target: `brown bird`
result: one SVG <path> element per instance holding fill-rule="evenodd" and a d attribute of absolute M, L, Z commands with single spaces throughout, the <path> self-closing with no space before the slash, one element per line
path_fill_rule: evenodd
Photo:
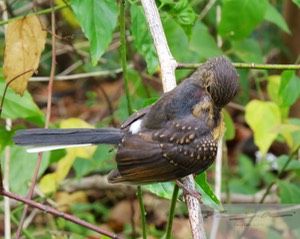
<path fill-rule="evenodd" d="M 117 168 L 110 173 L 108 177 L 109 182 L 116 183 L 147 184 L 175 180 L 191 174 L 198 174 L 206 170 L 214 161 L 217 151 L 217 145 L 224 131 L 223 117 L 221 110 L 237 93 L 239 77 L 236 71 L 228 59 L 224 57 L 217 57 L 211 59 L 203 64 L 188 78 L 171 91 L 163 94 L 157 102 L 143 109 L 132 115 L 118 128 L 90 129 L 33 129 L 17 131 L 14 140 L 17 145 L 27 145 L 42 146 L 35 151 L 42 151 L 49 148 L 55 150 L 57 144 L 61 148 L 77 145 L 96 144 L 113 144 L 118 146 L 116 157 Z"/>

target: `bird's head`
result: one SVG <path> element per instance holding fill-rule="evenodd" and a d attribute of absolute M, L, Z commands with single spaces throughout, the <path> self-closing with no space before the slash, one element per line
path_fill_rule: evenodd
<path fill-rule="evenodd" d="M 195 79 L 202 87 L 206 88 L 215 104 L 217 107 L 222 108 L 231 101 L 236 94 L 238 90 L 239 82 L 239 76 L 237 72 L 229 60 L 225 57 L 215 57 L 202 64 L 192 75 L 191 78 Z"/>

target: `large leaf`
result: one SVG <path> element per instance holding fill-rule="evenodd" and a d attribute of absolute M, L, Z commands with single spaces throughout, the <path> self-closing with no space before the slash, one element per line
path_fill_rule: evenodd
<path fill-rule="evenodd" d="M 131 6 L 131 31 L 134 38 L 134 43 L 138 51 L 145 59 L 147 64 L 147 68 L 149 72 L 149 74 L 153 74 L 157 68 L 159 64 L 158 63 L 158 59 L 157 55 L 149 29 L 144 13 L 141 7 L 134 4 L 132 5 Z"/>
<path fill-rule="evenodd" d="M 197 22 L 193 28 L 192 34 L 189 45 L 189 49 L 193 52 L 195 52 L 199 58 L 199 60 L 202 58 L 209 58 L 211 57 L 223 55 L 222 49 L 218 48 L 217 44 L 215 40 L 209 32 L 207 26 L 200 22 Z"/>
<path fill-rule="evenodd" d="M 28 190 L 31 181 L 33 177 L 37 161 L 37 155 L 30 154 L 26 152 L 26 147 L 10 146 L 10 168 L 9 173 L 10 191 L 20 195 L 25 196 Z M 44 152 L 43 156 L 39 170 L 39 177 L 43 174 L 48 166 L 49 158 L 49 152 Z M 4 155 L 4 151 L 0 155 L 1 160 L 5 158 Z M 4 162 L 2 160 L 1 165 L 4 165 Z"/>
<path fill-rule="evenodd" d="M 13 88 L 16 92 L 22 96 L 27 88 L 28 80 L 37 69 L 39 64 L 41 54 L 44 49 L 46 40 L 46 31 L 43 30 L 40 21 L 34 14 L 33 16 L 27 16 L 23 18 L 10 22 L 8 25 L 6 37 L 6 43 L 4 56 L 3 75 L 5 78 L 7 83 L 16 77 L 19 76 L 17 79 L 12 82 L 9 86 Z M 20 75 L 25 72 L 29 71 L 30 69 L 31 71 L 21 76 Z"/>
<path fill-rule="evenodd" d="M 145 188 L 151 192 L 163 198 L 170 199 L 172 198 L 172 195 L 174 187 L 174 182 L 168 182 L 164 183 L 159 183 L 151 184 L 143 186 Z"/>
<path fill-rule="evenodd" d="M 290 161 L 288 165 L 285 169 L 285 171 L 294 170 L 300 170 L 300 161 L 295 159 L 294 159 Z M 289 159 L 289 156 L 287 155 L 280 155 L 282 156 L 278 157 L 277 162 L 278 166 L 278 170 L 281 171 Z"/>
<path fill-rule="evenodd" d="M 212 189 L 206 180 L 206 172 L 203 172 L 197 176 L 195 180 L 196 182 L 196 188 L 201 194 L 201 199 L 205 205 L 209 206 L 219 211 L 223 211 L 223 208 L 221 203 L 214 193 Z"/>
<path fill-rule="evenodd" d="M 79 22 L 86 37 L 89 39 L 92 62 L 95 65 L 107 48 L 112 39 L 114 31 L 117 21 L 118 13 L 118 9 L 115 0 L 83 0 L 71 0 L 70 3 L 76 17 Z"/>
<path fill-rule="evenodd" d="M 268 0 L 224 0 L 223 3 L 221 17 L 221 21 L 218 30 L 222 37 L 230 37 L 233 39 L 240 39 L 248 36 L 263 19 L 267 10 L 268 4 Z"/>
<path fill-rule="evenodd" d="M 165 19 L 167 20 L 163 20 L 163 25 L 169 46 L 172 54 L 175 59 L 179 62 L 195 62 L 199 61 L 199 56 L 194 52 L 187 50 L 189 47 L 189 40 L 187 36 L 184 31 L 176 21 L 170 18 Z M 186 76 L 188 72 L 186 71 L 180 70 L 182 71 L 176 71 L 176 75 L 177 79 L 181 78 Z"/>
<path fill-rule="evenodd" d="M 281 14 L 278 11 L 272 4 L 268 3 L 268 5 L 265 17 L 266 20 L 273 23 L 279 27 L 279 28 L 287 33 L 291 33 L 289 28 Z"/>
<path fill-rule="evenodd" d="M 282 106 L 290 106 L 296 102 L 300 95 L 300 79 L 297 75 L 296 77 L 295 71 L 290 71 L 292 70 L 288 71 L 284 71 L 281 75 L 281 81 L 280 85 L 279 94 L 281 96 L 282 102 Z"/>
<path fill-rule="evenodd" d="M 281 203 L 297 204 L 300 203 L 300 186 L 290 182 L 279 180 L 278 179 L 277 184 L 279 187 L 279 194 L 281 201 Z"/>
<path fill-rule="evenodd" d="M 31 123 L 39 126 L 43 126 L 45 121 L 45 117 L 44 115 L 34 102 L 30 94 L 26 91 L 22 97 L 18 95 L 10 88 L 8 88 L 6 94 L 4 102 L 3 111 L 1 117 L 6 119 L 7 118 L 14 119 L 21 118 L 26 120 Z M 6 84 L 5 83 L 0 72 L 0 88 L 1 96 Z"/>
<path fill-rule="evenodd" d="M 258 42 L 252 39 L 242 39 L 244 40 L 234 41 L 232 43 L 232 48 L 231 50 L 244 62 L 264 63 L 263 57 L 260 46 L 259 46 Z"/>
<path fill-rule="evenodd" d="M 252 100 L 246 107 L 245 119 L 248 124 L 254 132 L 254 141 L 263 155 L 265 155 L 273 141 L 275 140 L 278 134 L 274 129 L 280 124 L 281 120 L 281 116 L 279 108 L 275 103 L 271 102 L 265 102 L 257 100 Z"/>

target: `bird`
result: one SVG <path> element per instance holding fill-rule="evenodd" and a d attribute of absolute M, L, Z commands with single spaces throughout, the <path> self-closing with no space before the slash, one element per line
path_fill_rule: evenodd
<path fill-rule="evenodd" d="M 108 178 L 109 183 L 123 183 L 140 185 L 177 180 L 191 174 L 199 174 L 205 171 L 214 161 L 217 153 L 218 141 L 222 138 L 225 128 L 223 120 L 222 108 L 230 102 L 237 93 L 239 84 L 239 75 L 229 60 L 224 56 L 212 58 L 202 64 L 186 79 L 172 90 L 163 94 L 155 103 L 138 111 L 130 116 L 117 128 L 81 129 L 35 129 L 17 130 L 13 140 L 16 145 L 28 145 L 36 147 L 30 150 L 36 152 L 52 149 L 87 145 L 107 144 L 116 145 L 117 149 L 115 158 L 116 168 L 109 173 Z"/>

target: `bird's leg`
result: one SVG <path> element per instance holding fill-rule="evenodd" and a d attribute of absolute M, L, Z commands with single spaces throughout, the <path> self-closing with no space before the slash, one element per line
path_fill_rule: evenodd
<path fill-rule="evenodd" d="M 183 194 L 180 197 L 181 200 L 182 196 L 190 195 L 198 199 L 200 203 L 202 203 L 201 198 L 201 193 L 194 189 L 190 189 L 185 186 L 181 181 L 177 179 L 176 181 L 175 179 L 175 183 L 183 190 Z"/>

